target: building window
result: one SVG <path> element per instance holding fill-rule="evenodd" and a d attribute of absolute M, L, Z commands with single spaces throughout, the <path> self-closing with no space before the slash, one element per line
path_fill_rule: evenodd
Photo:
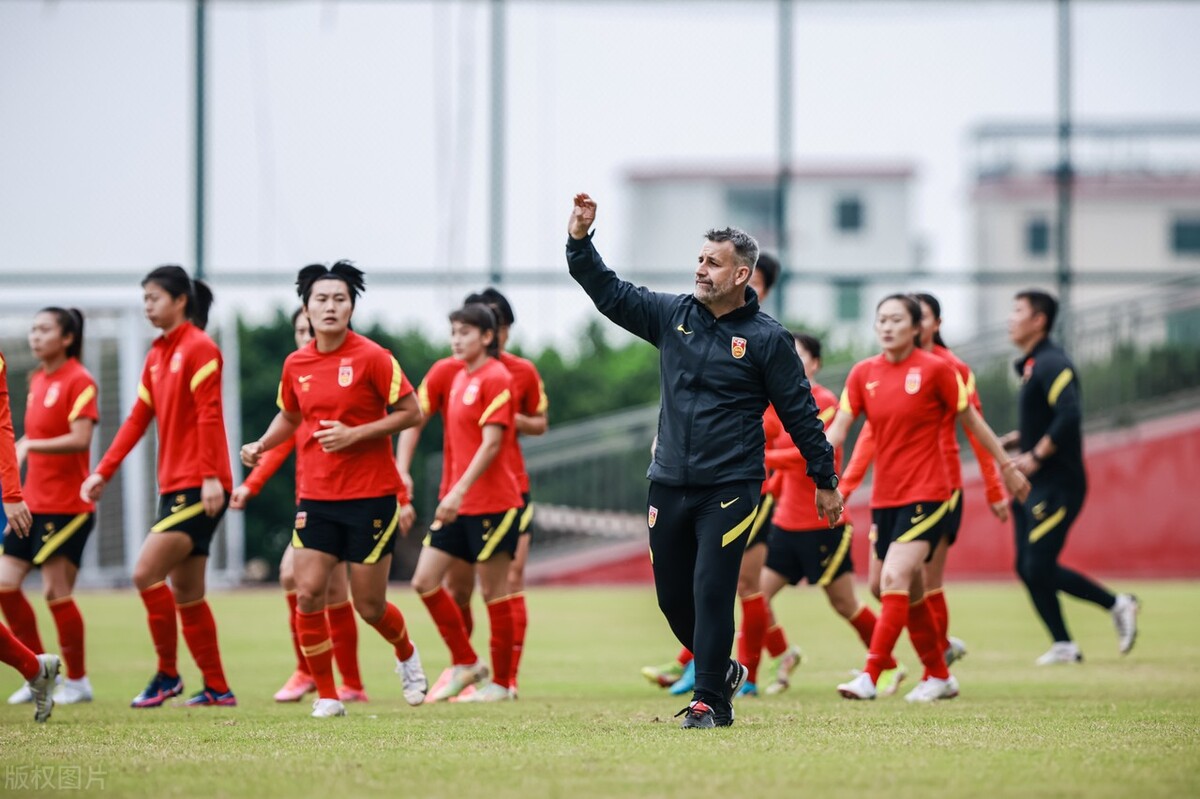
<path fill-rule="evenodd" d="M 1185 218 L 1178 218 L 1173 221 L 1171 239 L 1171 250 L 1177 255 L 1200 255 L 1200 217 L 1189 217 Z"/>
<path fill-rule="evenodd" d="M 1027 221 L 1025 240 L 1027 255 L 1038 257 L 1047 255 L 1049 251 L 1049 242 L 1050 236 L 1048 220 L 1044 217 L 1035 217 Z"/>
<path fill-rule="evenodd" d="M 861 320 L 861 309 L 862 283 L 858 281 L 836 281 L 835 285 L 836 307 L 837 320 L 841 322 L 852 322 Z"/>
<path fill-rule="evenodd" d="M 761 246 L 775 246 L 777 241 L 776 231 L 777 223 L 777 192 L 774 188 L 756 187 L 734 187 L 726 190 L 727 219 L 731 225 L 741 228 L 757 238 Z"/>
<path fill-rule="evenodd" d="M 854 196 L 838 198 L 835 207 L 835 223 L 838 231 L 846 233 L 859 232 L 865 225 L 864 207 L 861 198 Z"/>

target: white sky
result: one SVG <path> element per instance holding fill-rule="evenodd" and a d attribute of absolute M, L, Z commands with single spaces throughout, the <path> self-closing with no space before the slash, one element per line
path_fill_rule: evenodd
<path fill-rule="evenodd" d="M 250 2 L 211 0 L 209 22 L 209 164 L 208 269 L 212 276 L 243 269 L 278 270 L 282 296 L 299 265 L 351 256 L 366 270 L 483 268 L 487 259 L 488 9 L 481 2 Z M 508 16 L 509 98 L 506 266 L 562 270 L 563 233 L 572 193 L 585 189 L 599 199 L 604 250 L 616 267 L 632 248 L 623 176 L 630 167 L 663 163 L 771 162 L 775 153 L 775 3 L 762 0 L 731 2 L 514 2 Z M 0 4 L 0 285 L 59 270 L 106 269 L 141 274 L 160 262 L 192 262 L 192 2 L 6 0 Z M 1051 119 L 1055 113 L 1055 5 L 1049 1 L 1012 3 L 800 2 L 796 5 L 795 159 L 802 161 L 913 163 L 917 168 L 912 224 L 936 270 L 970 264 L 968 127 L 986 119 Z M 1200 3 L 1080 2 L 1075 5 L 1074 111 L 1079 118 L 1200 118 Z M 684 252 L 679 290 L 688 291 L 692 252 Z M 698 232 L 722 220 L 696 220 Z"/>

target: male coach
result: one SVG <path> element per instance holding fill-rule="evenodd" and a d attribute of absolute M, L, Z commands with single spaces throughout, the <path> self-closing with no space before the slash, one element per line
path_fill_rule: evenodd
<path fill-rule="evenodd" d="M 1012 501 L 1017 553 L 1017 572 L 1027 588 L 1033 604 L 1054 641 L 1052 647 L 1036 661 L 1040 665 L 1081 662 L 1084 657 L 1068 633 L 1058 596 L 1060 591 L 1108 609 L 1112 615 L 1122 655 L 1130 652 L 1136 639 L 1138 603 L 1131 594 L 1116 595 L 1084 575 L 1059 565 L 1058 560 L 1070 527 L 1082 508 L 1087 486 L 1082 450 L 1081 397 L 1078 374 L 1063 349 L 1049 339 L 1059 303 L 1046 292 L 1030 290 L 1017 293 L 1008 323 L 1010 340 L 1024 353 L 1014 363 L 1021 382 L 1018 404 L 1019 430 L 1004 436 L 1005 445 L 1019 445 L 1020 453 L 1013 458 L 1017 468 L 1029 478 L 1032 487 L 1026 502 Z"/>
<path fill-rule="evenodd" d="M 816 486 L 816 506 L 833 527 L 844 511 L 830 447 L 790 332 L 760 310 L 756 294 L 747 286 L 759 255 L 755 239 L 735 228 L 707 231 L 695 271 L 692 295 L 656 293 L 621 280 L 604 263 L 590 241 L 597 205 L 587 194 L 577 194 L 570 219 L 566 254 L 570 273 L 608 319 L 659 348 L 661 402 L 656 446 L 649 471 L 648 516 L 650 551 L 659 606 L 678 640 L 695 654 L 696 680 L 693 701 L 682 712 L 684 728 L 726 726 L 733 724 L 732 697 L 746 677 L 745 667 L 728 658 L 734 637 L 734 607 L 739 569 L 748 531 L 755 520 L 764 472 L 763 414 L 770 401 L 804 457 Z"/>

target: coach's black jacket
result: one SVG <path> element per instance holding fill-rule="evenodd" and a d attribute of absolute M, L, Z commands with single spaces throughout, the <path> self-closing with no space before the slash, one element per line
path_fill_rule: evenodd
<path fill-rule="evenodd" d="M 1029 479 L 1033 485 L 1050 484 L 1086 492 L 1086 475 L 1083 462 L 1081 425 L 1082 421 L 1080 383 L 1073 364 L 1061 347 L 1047 339 L 1043 339 L 1027 354 L 1017 359 L 1014 366 L 1022 381 L 1019 399 L 1019 433 L 1021 451 L 1029 452 L 1045 434 L 1054 442 L 1056 450 Z"/>
<path fill-rule="evenodd" d="M 820 482 L 834 475 L 833 451 L 825 437 L 811 389 L 790 334 L 777 321 L 760 312 L 756 294 L 747 287 L 747 305 L 717 319 L 694 296 L 657 293 L 622 280 L 604 264 L 589 238 L 576 240 L 569 237 L 566 250 L 570 273 L 607 318 L 659 348 L 661 397 L 657 444 L 647 478 L 669 486 L 710 485 L 739 481 L 761 481 L 765 478 L 763 415 L 769 401 L 773 404 L 784 426 L 808 462 L 808 474 Z"/>

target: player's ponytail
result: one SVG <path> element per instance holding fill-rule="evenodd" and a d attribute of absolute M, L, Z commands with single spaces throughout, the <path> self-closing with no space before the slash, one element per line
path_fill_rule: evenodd
<path fill-rule="evenodd" d="M 193 280 L 192 285 L 192 294 L 189 298 L 187 313 L 194 325 L 203 331 L 206 327 L 209 315 L 209 310 L 214 300 L 213 294 L 209 286 L 202 280 Z"/>
<path fill-rule="evenodd" d="M 932 294 L 924 293 L 914 293 L 914 297 L 921 303 L 929 307 L 934 318 L 940 323 L 941 319 L 941 315 L 940 302 Z M 939 346 L 946 347 L 946 345 L 940 334 L 940 330 L 934 332 L 933 343 Z"/>
<path fill-rule="evenodd" d="M 66 357 L 78 359 L 82 358 L 84 334 L 84 318 L 82 312 L 76 308 L 65 309 L 57 306 L 49 306 L 41 309 L 38 313 L 45 313 L 53 315 L 56 319 L 62 335 L 72 335 L 72 341 L 66 348 Z"/>
<path fill-rule="evenodd" d="M 151 282 L 157 284 L 173 298 L 186 296 L 185 314 L 188 320 L 202 330 L 206 327 L 210 309 L 214 299 L 212 291 L 203 281 L 191 279 L 183 268 L 177 265 L 165 265 L 156 268 L 146 275 L 141 283 L 142 287 Z"/>

